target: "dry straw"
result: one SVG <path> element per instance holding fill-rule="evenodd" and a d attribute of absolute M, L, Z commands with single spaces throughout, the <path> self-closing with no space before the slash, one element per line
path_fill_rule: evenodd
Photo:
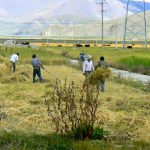
<path fill-rule="evenodd" d="M 99 68 L 92 72 L 88 79 L 90 84 L 95 85 L 97 84 L 97 82 L 105 79 L 111 76 L 111 74 L 112 74 L 110 69 L 107 67 L 99 67 Z"/>
<path fill-rule="evenodd" d="M 12 72 L 12 67 L 11 63 L 7 58 L 0 56 L 0 71 L 1 83 L 6 83 L 21 82 L 28 81 L 31 76 L 32 76 L 31 73 L 32 72 L 30 68 L 28 66 L 20 65 L 18 66 L 17 64 L 17 68 L 16 72 Z"/>

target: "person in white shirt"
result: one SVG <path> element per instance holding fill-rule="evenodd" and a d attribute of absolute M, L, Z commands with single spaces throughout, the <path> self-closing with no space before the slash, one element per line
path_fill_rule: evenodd
<path fill-rule="evenodd" d="M 16 62 L 18 61 L 19 57 L 19 53 L 15 53 L 17 54 L 12 54 L 11 59 L 10 57 L 10 61 L 12 64 L 12 69 L 14 73 L 16 70 Z"/>
<path fill-rule="evenodd" d="M 92 56 L 89 56 L 88 54 L 87 59 L 88 60 L 84 61 L 83 66 L 83 75 L 85 75 L 86 79 L 94 69 L 93 62 L 91 60 Z"/>

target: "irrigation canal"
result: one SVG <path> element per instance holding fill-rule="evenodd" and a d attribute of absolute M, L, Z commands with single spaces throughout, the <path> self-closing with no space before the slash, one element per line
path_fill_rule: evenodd
<path fill-rule="evenodd" d="M 133 73 L 128 71 L 120 70 L 114 68 L 110 68 L 112 72 L 115 76 L 119 76 L 123 78 L 135 80 L 133 81 L 139 81 L 143 83 L 150 83 L 150 76 L 146 75 L 144 75 L 137 73 Z M 70 63 L 74 65 L 78 65 L 79 63 L 79 61 L 78 60 L 70 59 Z"/>

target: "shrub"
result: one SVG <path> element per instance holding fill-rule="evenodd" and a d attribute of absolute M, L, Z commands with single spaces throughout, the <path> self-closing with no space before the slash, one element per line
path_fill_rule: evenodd
<path fill-rule="evenodd" d="M 102 128 L 97 127 L 93 129 L 92 139 L 102 139 L 104 136 L 104 132 L 103 128 Z"/>
<path fill-rule="evenodd" d="M 77 140 L 90 139 L 92 138 L 93 130 L 93 126 L 89 124 L 84 123 L 80 123 L 82 124 L 79 124 L 77 128 L 73 129 L 71 132 L 71 136 L 75 137 L 73 138 Z"/>
<path fill-rule="evenodd" d="M 84 89 L 83 90 L 83 86 L 77 86 L 73 81 L 69 84 L 67 86 L 67 82 L 66 79 L 64 84 L 63 84 L 58 80 L 57 79 L 52 93 L 49 94 L 49 96 L 46 96 L 45 100 L 49 117 L 51 118 L 53 123 L 54 123 L 56 133 L 60 133 L 66 135 L 70 135 L 76 139 L 82 139 L 80 140 L 89 139 L 92 137 L 93 129 L 94 125 L 96 121 L 96 114 L 98 106 L 99 106 L 98 93 L 95 92 L 94 88 L 89 85 L 88 83 L 84 85 Z"/>

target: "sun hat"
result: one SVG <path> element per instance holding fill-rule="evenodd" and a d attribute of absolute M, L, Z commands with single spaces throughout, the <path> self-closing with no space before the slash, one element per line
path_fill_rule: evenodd
<path fill-rule="evenodd" d="M 91 59 L 93 57 L 91 55 L 87 55 L 87 59 Z"/>

